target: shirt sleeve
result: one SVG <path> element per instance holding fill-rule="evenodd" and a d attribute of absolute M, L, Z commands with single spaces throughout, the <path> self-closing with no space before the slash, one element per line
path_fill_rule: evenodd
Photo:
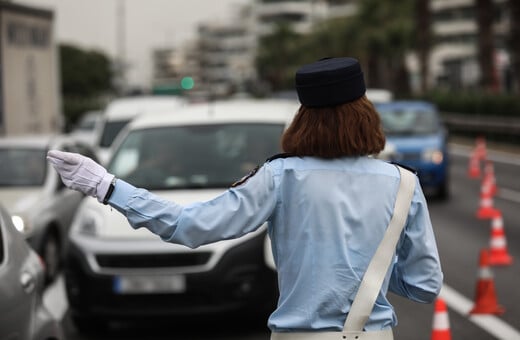
<path fill-rule="evenodd" d="M 136 229 L 143 227 L 160 236 L 164 241 L 186 245 L 191 248 L 221 240 L 237 238 L 257 229 L 269 218 L 276 204 L 276 198 L 272 171 L 265 164 L 253 175 L 237 186 L 229 189 L 209 201 L 193 203 L 185 206 L 164 199 L 144 189 L 137 188 L 122 180 L 117 180 L 114 191 L 108 203 L 117 210 L 125 215 L 132 227 Z"/>
<path fill-rule="evenodd" d="M 414 196 L 405 228 L 397 249 L 396 258 L 390 281 L 389 290 L 397 294 L 418 302 L 428 303 L 433 302 L 435 298 L 439 293 L 442 286 L 443 276 L 435 238 L 425 197 L 417 181 Z"/>

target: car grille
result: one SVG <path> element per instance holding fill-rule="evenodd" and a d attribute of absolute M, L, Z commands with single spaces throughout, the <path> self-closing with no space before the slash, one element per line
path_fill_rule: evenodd
<path fill-rule="evenodd" d="M 148 268 L 181 267 L 194 266 L 203 265 L 207 263 L 211 256 L 211 252 L 197 252 L 188 254 L 184 253 L 180 254 L 154 254 L 132 255 L 96 255 L 96 261 L 100 267 L 111 268 Z"/>
<path fill-rule="evenodd" d="M 417 161 L 421 160 L 421 153 L 396 153 L 398 154 L 393 154 L 389 156 L 389 160 L 391 161 L 398 162 Z"/>

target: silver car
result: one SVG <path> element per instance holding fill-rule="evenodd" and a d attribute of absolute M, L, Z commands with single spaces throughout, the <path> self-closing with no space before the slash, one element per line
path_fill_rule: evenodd
<path fill-rule="evenodd" d="M 12 215 L 12 220 L 15 226 L 26 238 L 29 243 L 43 259 L 46 267 L 46 283 L 50 282 L 57 276 L 64 253 L 64 249 L 68 231 L 77 208 L 84 196 L 80 193 L 69 189 L 64 186 L 59 177 L 46 160 L 46 152 L 51 148 L 80 153 L 90 157 L 95 157 L 93 149 L 80 141 L 64 136 L 54 136 L 41 135 L 37 136 L 0 137 L 0 201 Z"/>
<path fill-rule="evenodd" d="M 44 268 L 41 260 L 36 253 L 27 243 L 21 234 L 17 231 L 12 223 L 10 214 L 6 211 L 4 207 L 0 206 L 0 339 L 55 340 L 63 339 L 63 331 L 60 325 L 43 305 L 42 294 L 44 287 Z"/>

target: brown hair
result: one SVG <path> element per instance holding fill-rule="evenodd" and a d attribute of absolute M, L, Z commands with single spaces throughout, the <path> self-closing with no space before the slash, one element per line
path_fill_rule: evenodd
<path fill-rule="evenodd" d="M 333 107 L 308 108 L 302 105 L 290 125 L 284 133 L 281 141 L 283 151 L 300 156 L 311 156 L 323 158 L 336 158 L 350 156 L 359 156 L 376 154 L 383 150 L 385 143 L 385 136 L 382 129 L 380 117 L 373 105 L 366 97 L 363 96 L 353 101 Z"/>

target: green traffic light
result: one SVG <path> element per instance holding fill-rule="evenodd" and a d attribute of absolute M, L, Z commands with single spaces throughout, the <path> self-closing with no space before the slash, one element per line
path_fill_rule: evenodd
<path fill-rule="evenodd" d="M 194 81 L 192 77 L 183 77 L 181 81 L 181 85 L 182 89 L 187 90 L 189 90 L 193 88 L 194 86 Z"/>

